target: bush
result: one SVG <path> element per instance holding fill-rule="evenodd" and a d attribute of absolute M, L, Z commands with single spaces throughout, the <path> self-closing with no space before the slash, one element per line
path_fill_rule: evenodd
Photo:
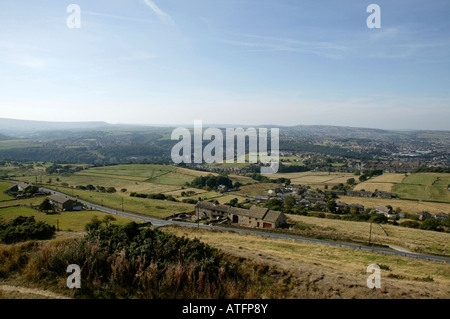
<path fill-rule="evenodd" d="M 400 226 L 412 228 L 419 228 L 420 224 L 419 222 L 412 220 L 406 220 L 408 221 L 404 221 L 398 224 L 400 225 Z"/>
<path fill-rule="evenodd" d="M 436 231 L 442 231 L 442 226 L 440 221 L 434 218 L 429 218 L 422 222 L 422 223 L 419 227 L 420 229 Z"/>
<path fill-rule="evenodd" d="M 385 215 L 381 214 L 376 214 L 372 216 L 371 216 L 369 220 L 370 222 L 377 223 L 385 223 L 389 220 L 388 219 Z"/>
<path fill-rule="evenodd" d="M 40 221 L 38 222 L 35 221 L 34 216 L 28 217 L 20 216 L 6 223 L 0 223 L 0 241 L 8 244 L 22 241 L 31 240 L 39 240 L 48 239 L 52 238 L 56 231 L 55 226 L 51 226 L 46 223 Z"/>
<path fill-rule="evenodd" d="M 322 218 L 325 218 L 325 213 L 323 212 L 308 212 L 307 216 Z"/>
<path fill-rule="evenodd" d="M 79 293 L 96 298 L 132 297 L 145 298 L 197 298 L 201 297 L 220 298 L 242 296 L 254 279 L 247 278 L 238 268 L 237 264 L 227 261 L 222 253 L 196 239 L 192 240 L 166 233 L 157 229 L 143 228 L 132 222 L 123 226 L 112 225 L 91 230 L 84 238 L 67 243 L 61 242 L 55 244 L 42 253 L 42 258 L 35 259 L 33 279 L 38 280 L 56 281 L 67 276 L 66 269 L 68 264 L 78 264 L 83 270 L 83 284 Z"/>

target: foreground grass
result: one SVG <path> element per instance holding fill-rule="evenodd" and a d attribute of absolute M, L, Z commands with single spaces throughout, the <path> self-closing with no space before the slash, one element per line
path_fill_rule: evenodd
<path fill-rule="evenodd" d="M 281 280 L 284 276 L 275 271 L 260 271 L 257 265 L 242 261 L 235 257 L 223 254 L 221 251 L 197 241 L 179 237 L 163 232 L 146 228 L 137 229 L 132 223 L 121 227 L 109 226 L 89 233 L 83 238 L 59 239 L 48 241 L 32 241 L 10 245 L 0 245 L 0 298 L 22 298 L 23 294 L 17 295 L 17 291 L 27 291 L 42 292 L 43 288 L 55 295 L 78 298 L 277 298 L 292 296 L 285 293 L 286 284 Z M 80 265 L 82 272 L 81 289 L 67 289 L 66 284 L 67 275 L 66 271 L 67 265 L 74 263 Z M 6 292 L 13 291 L 13 295 Z"/>
<path fill-rule="evenodd" d="M 273 239 L 253 235 L 193 228 L 183 228 L 172 226 L 163 228 L 167 232 L 192 238 L 196 238 L 206 243 L 238 256 L 244 256 L 255 261 L 284 268 L 300 276 L 310 272 L 321 274 L 323 287 L 336 289 L 336 285 L 340 285 L 339 294 L 345 297 L 365 298 L 370 296 L 368 289 L 364 289 L 367 265 L 374 264 L 382 265 L 382 283 L 384 297 L 401 298 L 407 296 L 437 298 L 450 298 L 450 268 L 447 264 L 423 261 L 375 253 L 371 253 L 345 248 Z"/>

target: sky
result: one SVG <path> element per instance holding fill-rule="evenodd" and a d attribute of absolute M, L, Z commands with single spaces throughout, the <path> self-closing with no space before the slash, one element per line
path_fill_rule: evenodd
<path fill-rule="evenodd" d="M 26 0 L 16 1 L 0 0 L 0 117 L 52 121 L 105 121 L 110 123 L 192 125 L 195 120 L 202 120 L 204 124 L 267 125 L 329 125 L 393 129 L 423 129 L 450 130 L 450 0 L 373 0 L 365 1 L 343 0 L 153 0 Z M 373 3 L 380 7 L 380 28 L 369 28 L 367 7 Z M 68 8 L 72 3 L 80 8 L 79 20 Z M 70 28 L 78 20 L 80 28 Z"/>

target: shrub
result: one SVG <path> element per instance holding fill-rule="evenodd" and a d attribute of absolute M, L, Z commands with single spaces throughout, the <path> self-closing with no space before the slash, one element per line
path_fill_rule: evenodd
<path fill-rule="evenodd" d="M 112 298 L 116 297 L 175 298 L 194 298 L 198 297 L 219 298 L 243 296 L 247 286 L 253 282 L 243 274 L 234 263 L 227 261 L 222 253 L 196 239 L 192 240 L 166 233 L 157 229 L 142 228 L 133 222 L 122 226 L 112 225 L 91 230 L 84 238 L 70 242 L 57 242 L 42 253 L 42 257 L 35 260 L 33 280 L 57 281 L 67 276 L 65 271 L 68 264 L 78 264 L 83 270 L 83 283 L 80 293 L 89 296 Z"/>
<path fill-rule="evenodd" d="M 429 218 L 422 222 L 422 223 L 419 227 L 420 229 L 438 231 L 442 231 L 442 226 L 440 221 L 434 218 Z"/>
<path fill-rule="evenodd" d="M 0 240 L 3 242 L 8 244 L 23 241 L 37 239 L 39 240 L 52 238 L 56 231 L 55 227 L 51 226 L 44 222 L 35 222 L 34 216 L 28 217 L 20 216 L 8 222 L 0 224 Z"/>
<path fill-rule="evenodd" d="M 406 220 L 408 221 L 404 221 L 398 224 L 400 225 L 400 226 L 412 228 L 418 228 L 420 225 L 420 223 L 416 221 L 410 220 Z"/>

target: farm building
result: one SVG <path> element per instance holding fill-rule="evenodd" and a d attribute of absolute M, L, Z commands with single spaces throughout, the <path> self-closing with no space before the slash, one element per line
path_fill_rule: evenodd
<path fill-rule="evenodd" d="M 419 217 L 419 220 L 423 221 L 427 219 L 432 217 L 433 216 L 429 213 L 425 211 L 420 212 L 418 213 Z"/>
<path fill-rule="evenodd" d="M 18 182 L 18 183 L 8 188 L 5 192 L 6 193 L 13 193 L 21 191 L 26 191 L 32 187 L 33 187 L 33 185 L 28 183 L 22 182 Z"/>
<path fill-rule="evenodd" d="M 448 216 L 448 214 L 441 212 L 437 214 L 433 217 L 435 218 L 442 221 L 446 219 Z"/>
<path fill-rule="evenodd" d="M 377 206 L 376 208 L 376 212 L 380 214 L 382 214 L 389 218 L 391 217 L 395 217 L 395 214 L 393 214 L 392 209 L 389 208 L 384 206 Z"/>
<path fill-rule="evenodd" d="M 245 209 L 232 207 L 233 206 L 215 204 L 211 202 L 201 201 L 197 203 L 195 211 L 200 216 L 207 216 L 212 219 L 217 218 L 227 218 L 234 224 L 242 226 L 257 228 L 276 228 L 285 224 L 287 218 L 283 213 L 256 206 L 252 206 L 249 210 Z"/>
<path fill-rule="evenodd" d="M 51 195 L 49 199 L 50 201 L 54 206 L 55 210 L 62 211 L 78 211 L 82 210 L 82 204 L 78 202 L 59 195 L 53 194 L 55 195 Z"/>

